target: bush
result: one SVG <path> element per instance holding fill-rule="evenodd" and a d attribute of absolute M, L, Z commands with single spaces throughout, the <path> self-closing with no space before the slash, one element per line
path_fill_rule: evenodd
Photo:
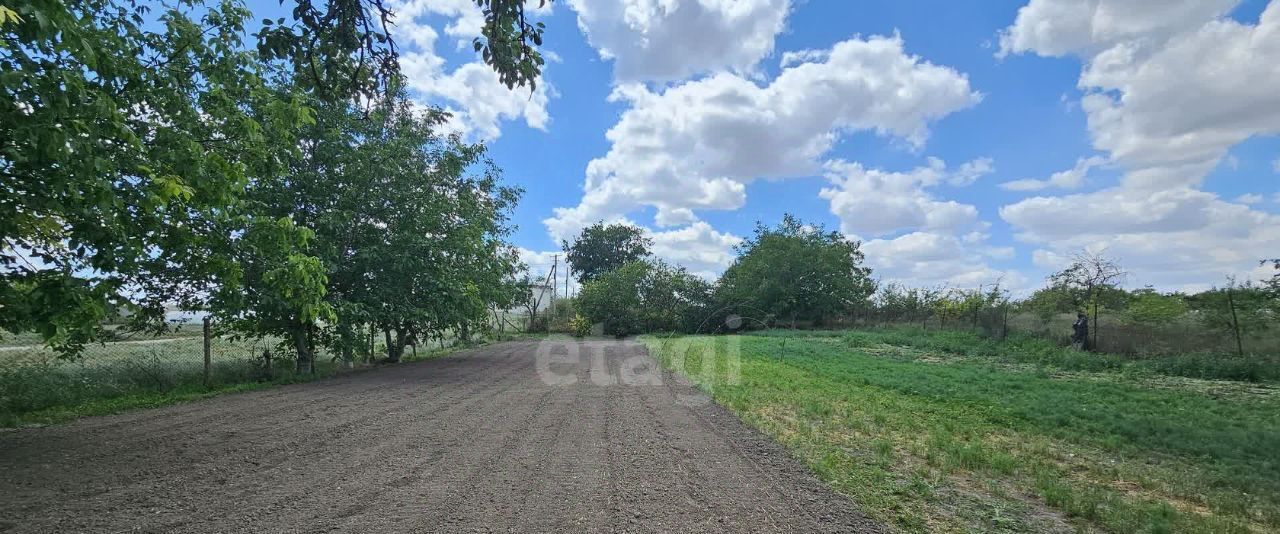
<path fill-rule="evenodd" d="M 630 263 L 601 275 L 586 284 L 577 298 L 580 311 L 592 324 L 601 323 L 605 334 L 619 337 L 643 333 L 664 332 L 691 332 L 702 319 L 701 315 L 710 309 L 711 288 L 708 283 L 680 268 L 675 268 L 660 262 L 639 261 Z"/>
<path fill-rule="evenodd" d="M 569 322 L 569 328 L 572 335 L 579 338 L 584 337 L 590 334 L 592 325 L 591 321 L 580 314 L 576 314 Z"/>

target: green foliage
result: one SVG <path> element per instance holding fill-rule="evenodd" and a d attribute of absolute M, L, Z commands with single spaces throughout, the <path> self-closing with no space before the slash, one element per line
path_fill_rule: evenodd
<path fill-rule="evenodd" d="M 929 330 L 908 327 L 869 331 L 860 331 L 841 334 L 851 347 L 869 347 L 878 344 L 890 344 L 984 360 L 1019 363 L 1070 371 L 1100 372 L 1109 371 L 1128 374 L 1177 376 L 1190 378 L 1266 382 L 1280 381 L 1280 357 L 1272 355 L 1238 356 L 1206 353 L 1181 353 L 1176 355 L 1137 359 L 1113 354 L 1077 351 L 1037 336 L 1022 334 L 1011 335 L 1004 341 L 988 338 L 972 332 L 941 330 Z"/>
<path fill-rule="evenodd" d="M 1141 324 L 1160 324 L 1174 321 L 1186 315 L 1188 308 L 1183 298 L 1177 294 L 1162 294 L 1148 288 L 1134 292 L 1131 296 L 1126 312 L 1128 319 Z"/>
<path fill-rule="evenodd" d="M 875 287 L 870 278 L 870 269 L 862 266 L 863 256 L 858 243 L 847 239 L 841 233 L 807 225 L 787 214 L 775 229 L 758 224 L 754 236 L 738 246 L 739 256 L 722 276 L 717 291 L 717 300 L 726 308 L 740 311 L 744 315 L 767 314 L 777 319 L 821 321 L 865 306 Z"/>
<path fill-rule="evenodd" d="M 889 283 L 880 287 L 875 296 L 876 300 L 875 305 L 883 314 L 887 320 L 909 322 L 924 322 L 947 307 L 942 303 L 946 298 L 946 293 L 943 289 L 923 288 L 908 288 L 898 283 Z"/>
<path fill-rule="evenodd" d="M 450 331 L 466 336 L 487 324 L 490 308 L 506 309 L 516 304 L 518 256 L 505 239 L 510 231 L 508 219 L 521 191 L 499 184 L 499 171 L 485 157 L 484 146 L 463 144 L 457 137 L 442 137 L 434 132 L 446 118 L 441 112 L 416 113 L 402 91 L 362 109 L 346 103 L 317 103 L 316 121 L 299 134 L 308 148 L 289 160 L 288 172 L 263 176 L 250 184 L 246 205 L 255 212 L 300 226 L 311 239 L 289 246 L 261 247 L 250 241 L 250 231 L 227 245 L 243 260 L 259 250 L 297 249 L 312 259 L 306 263 L 294 256 L 282 264 L 315 271 L 292 271 L 293 288 L 315 287 L 323 302 L 287 302 L 291 307 L 281 310 L 281 321 L 262 322 L 263 316 L 245 316 L 242 310 L 258 307 L 237 302 L 214 303 L 219 313 L 249 335 L 279 335 L 310 343 L 308 327 L 322 317 L 313 310 L 331 311 L 316 339 L 344 355 L 365 342 L 355 335 L 356 325 L 372 324 L 396 336 L 389 344 L 388 358 L 398 359 L 406 345 Z M 251 294 L 276 287 L 273 271 L 247 270 L 240 284 L 227 286 L 224 290 Z"/>
<path fill-rule="evenodd" d="M 264 20 L 256 54 L 243 43 L 251 12 L 236 0 L 210 4 L 181 2 L 153 13 L 151 6 L 120 0 L 27 3 L 5 12 L 0 48 L 0 212 L 0 329 L 40 332 L 45 342 L 69 356 L 104 336 L 102 323 L 127 311 L 134 329 L 161 331 L 166 308 L 209 310 L 238 335 L 280 337 L 305 360 L 322 343 L 348 356 L 365 343 L 364 324 L 397 333 L 388 355 L 396 357 L 405 344 L 449 330 L 465 337 L 486 326 L 489 309 L 510 307 L 516 300 L 516 253 L 506 242 L 509 214 L 520 192 L 500 185 L 497 170 L 484 156 L 484 148 L 434 133 L 447 116 L 437 109 L 415 114 L 403 91 L 386 25 L 391 14 L 381 0 L 296 0 L 291 19 Z M 491 0 L 485 33 L 500 50 L 487 59 L 508 83 L 532 84 L 542 60 L 535 49 L 542 32 L 523 25 L 524 2 Z"/>
<path fill-rule="evenodd" d="M 298 84 L 309 93 L 329 102 L 381 97 L 393 92 L 400 76 L 397 47 L 391 36 L 390 27 L 394 22 L 393 5 L 386 0 L 295 0 L 291 19 L 263 19 L 263 28 L 257 34 L 259 55 L 269 61 L 281 60 L 289 65 Z M 486 16 L 480 35 L 473 40 L 475 49 L 509 89 L 519 85 L 534 88 L 545 61 L 537 48 L 542 46 L 544 23 L 526 23 L 526 0 L 473 0 Z M 539 9 L 551 0 L 539 0 Z"/>
<path fill-rule="evenodd" d="M 37 330 L 53 346 L 69 355 L 102 336 L 101 319 L 119 309 L 130 309 L 138 323 L 158 324 L 164 303 L 137 296 L 177 271 L 192 277 L 217 276 L 201 241 L 224 230 L 252 169 L 268 167 L 278 155 L 272 147 L 289 146 L 288 135 L 275 136 L 270 124 L 291 128 L 306 116 L 298 101 L 266 89 L 261 63 L 240 44 L 250 12 L 235 1 L 199 8 L 181 4 L 152 15 L 150 6 L 105 0 L 90 2 L 33 2 L 15 7 L 18 16 L 0 28 L 0 148 L 0 248 L 0 307 L 32 313 L 0 313 L 0 327 L 12 331 Z"/>
<path fill-rule="evenodd" d="M 604 334 L 622 336 L 653 332 L 694 331 L 710 307 L 711 289 L 710 284 L 680 268 L 675 268 L 659 262 L 636 261 L 607 272 L 584 285 L 577 298 L 579 310 L 592 323 L 602 323 Z"/>
<path fill-rule="evenodd" d="M 573 336 L 581 338 L 591 334 L 592 325 L 591 321 L 581 314 L 576 314 L 569 322 L 569 329 Z"/>
<path fill-rule="evenodd" d="M 1047 322 L 1058 314 L 1068 313 L 1073 314 L 1081 310 L 1083 305 L 1072 292 L 1060 286 L 1052 285 L 1038 289 L 1029 297 L 1019 302 L 1018 307 L 1022 310 L 1030 312 L 1037 316 L 1042 322 Z"/>
<path fill-rule="evenodd" d="M 0 26 L 10 22 L 22 22 L 22 18 L 13 10 L 5 6 L 0 5 Z"/>
<path fill-rule="evenodd" d="M 498 74 L 500 82 L 510 88 L 527 85 L 532 89 L 536 87 L 536 82 L 545 60 L 537 49 L 542 44 L 545 25 L 540 22 L 529 24 L 525 18 L 526 0 L 473 0 L 484 11 L 485 23 L 482 29 L 482 36 L 473 40 L 474 51 L 481 53 L 482 60 Z M 538 0 L 538 9 L 545 7 L 551 0 Z"/>
<path fill-rule="evenodd" d="M 629 263 L 639 261 L 648 257 L 653 244 L 652 240 L 646 237 L 640 228 L 624 224 L 612 224 L 608 225 L 598 222 L 584 229 L 572 243 L 564 242 L 563 246 L 567 253 L 567 260 L 577 274 L 578 281 L 584 284 L 606 273 Z"/>
<path fill-rule="evenodd" d="M 1243 337 L 1255 336 L 1273 327 L 1280 312 L 1280 302 L 1267 290 L 1249 283 L 1243 284 L 1232 283 L 1226 287 L 1213 289 L 1192 295 L 1187 298 L 1189 306 L 1202 324 L 1213 331 L 1233 337 L 1237 331 Z"/>

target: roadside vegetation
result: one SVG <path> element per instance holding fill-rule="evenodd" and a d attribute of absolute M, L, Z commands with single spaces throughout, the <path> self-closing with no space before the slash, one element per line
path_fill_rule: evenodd
<path fill-rule="evenodd" d="M 521 264 L 507 239 L 520 190 L 505 186 L 482 146 L 442 132 L 448 112 L 411 103 L 389 29 L 395 15 L 382 0 L 295 1 L 288 17 L 261 20 L 240 0 L 153 5 L 122 0 L 28 3 L 7 8 L 0 23 L 0 153 L 0 334 L 31 335 L 64 358 L 76 358 L 91 344 L 115 340 L 110 324 L 123 321 L 128 332 L 158 335 L 171 328 L 164 318 L 172 310 L 214 317 L 219 332 L 247 339 L 272 339 L 302 374 L 310 372 L 321 349 L 348 359 L 375 334 L 383 339 L 387 360 L 397 360 L 406 348 L 453 331 L 465 338 L 496 309 L 505 309 L 525 290 L 516 279 Z M 473 46 L 506 86 L 533 88 L 542 66 L 542 24 L 526 23 L 523 0 L 485 0 L 484 20 Z"/>
<path fill-rule="evenodd" d="M 422 346 L 481 339 L 491 327 L 491 318 L 530 290 L 516 276 L 524 268 L 510 242 L 510 215 L 522 191 L 503 184 L 501 171 L 486 157 L 486 147 L 444 132 L 449 113 L 411 102 L 388 29 L 394 15 L 382 0 L 294 1 L 288 17 L 261 20 L 240 0 L 159 4 L 106 0 L 89 2 L 25 2 L 0 12 L 0 290 L 0 408 L 2 425 L 61 419 L 324 376 L 360 362 L 401 361 Z M 541 68 L 542 24 L 525 23 L 523 0 L 485 0 L 484 21 L 473 47 L 507 87 L 533 88 Z M 213 344 L 206 372 L 201 336 L 175 332 L 173 314 L 211 318 Z"/>
<path fill-rule="evenodd" d="M 1019 345 L 994 345 L 972 334 L 897 329 L 842 332 L 766 331 L 740 336 L 646 338 L 651 351 L 661 362 L 692 379 L 743 420 L 782 442 L 837 490 L 855 499 L 873 516 L 906 531 L 1062 531 L 1098 529 L 1115 532 L 1244 532 L 1280 530 L 1280 385 L 1272 377 L 1258 383 L 1186 378 L 1144 365 L 1116 365 L 1114 357 L 1076 352 L 1074 359 L 1049 356 L 1062 349 L 1026 343 Z M 741 367 L 734 372 L 727 362 L 740 354 Z M 713 354 L 717 359 L 707 374 L 704 359 Z"/>
<path fill-rule="evenodd" d="M 155 407 L 228 393 L 326 378 L 340 373 L 370 368 L 387 349 L 380 344 L 357 351 L 358 365 L 350 365 L 337 354 L 321 353 L 312 372 L 299 373 L 294 361 L 287 359 L 268 361 L 263 357 L 278 343 L 270 339 L 238 339 L 217 336 L 210 339 L 211 371 L 208 382 L 204 380 L 202 354 L 203 337 L 190 337 L 168 337 L 88 346 L 76 359 L 62 358 L 55 352 L 43 347 L 0 347 L 0 427 L 55 423 L 84 416 L 117 413 L 128 409 Z M 406 351 L 402 361 L 417 361 L 443 356 L 460 349 L 485 343 L 488 338 L 476 337 L 469 341 L 452 338 Z"/>
<path fill-rule="evenodd" d="M 757 225 L 754 235 L 737 246 L 737 258 L 714 282 L 652 258 L 647 240 L 637 227 L 595 224 L 565 246 L 581 286 L 578 297 L 557 302 L 556 317 L 540 316 L 539 328 L 573 333 L 569 321 L 580 315 L 575 324 L 591 323 L 593 333 L 618 336 L 663 332 L 691 334 L 720 333 L 776 327 L 829 329 L 904 326 L 979 334 L 987 343 L 1009 342 L 1006 350 L 1024 352 L 1071 345 L 1072 325 L 1080 314 L 1088 320 L 1087 334 L 1078 347 L 1090 352 L 1114 354 L 1111 365 L 1120 366 L 1133 359 L 1159 359 L 1141 364 L 1192 377 L 1260 380 L 1268 376 L 1268 364 L 1280 350 L 1280 276 L 1244 283 L 1227 277 L 1222 285 L 1197 293 L 1164 292 L 1148 287 L 1127 290 L 1122 266 L 1104 255 L 1082 251 L 1038 289 L 1017 299 L 999 279 L 972 287 L 912 287 L 876 280 L 857 241 L 786 214 L 776 226 Z M 1033 337 L 1049 342 L 1031 347 L 1021 346 Z M 1055 350 L 1056 357 L 1071 359 L 1079 356 Z"/>

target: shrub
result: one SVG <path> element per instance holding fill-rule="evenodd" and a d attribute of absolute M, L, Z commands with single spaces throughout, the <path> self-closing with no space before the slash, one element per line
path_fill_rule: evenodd
<path fill-rule="evenodd" d="M 679 331 L 688 332 L 701 320 L 700 315 L 708 309 L 711 290 L 708 283 L 680 268 L 675 268 L 660 262 L 639 261 L 630 263 L 601 275 L 586 284 L 577 298 L 580 311 L 593 324 L 601 322 L 605 335 L 624 336 L 642 333 Z"/>
<path fill-rule="evenodd" d="M 590 334 L 591 332 L 592 323 L 585 317 L 580 314 L 576 314 L 569 322 L 569 329 L 573 336 L 581 338 Z"/>

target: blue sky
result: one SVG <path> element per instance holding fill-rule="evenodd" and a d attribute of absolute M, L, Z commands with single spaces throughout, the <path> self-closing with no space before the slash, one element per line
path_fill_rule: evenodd
<path fill-rule="evenodd" d="M 999 280 L 1021 292 L 1035 287 L 1076 250 L 1106 251 L 1128 269 L 1130 285 L 1193 290 L 1224 282 L 1227 275 L 1255 278 L 1265 275 L 1257 260 L 1280 255 L 1280 139 L 1280 7 L 1261 0 L 999 0 L 883 2 L 748 0 L 559 0 L 536 15 L 548 26 L 544 49 L 551 58 L 537 92 L 501 88 L 466 45 L 480 20 L 470 0 L 421 0 L 399 3 L 398 39 L 416 99 L 455 111 L 454 129 L 487 144 L 509 183 L 525 188 L 514 239 L 535 271 L 545 269 L 561 238 L 596 220 L 626 220 L 651 230 L 659 257 L 712 277 L 732 260 L 732 245 L 759 221 L 772 225 L 787 211 L 860 240 L 877 277 L 918 285 L 974 286 Z"/>

